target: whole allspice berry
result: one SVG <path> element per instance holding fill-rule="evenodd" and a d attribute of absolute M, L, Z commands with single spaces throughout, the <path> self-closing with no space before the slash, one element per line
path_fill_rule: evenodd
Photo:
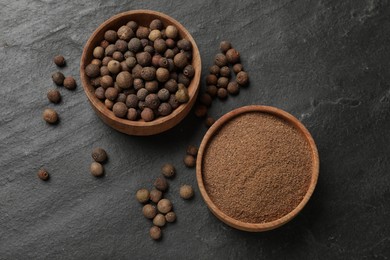
<path fill-rule="evenodd" d="M 158 211 L 164 214 L 165 214 L 171 211 L 172 209 L 172 202 L 171 204 L 170 200 L 163 198 L 165 199 L 162 199 L 158 202 L 157 207 Z"/>
<path fill-rule="evenodd" d="M 236 49 L 232 48 L 230 49 L 226 52 L 226 57 L 227 61 L 231 64 L 235 64 L 240 61 L 240 54 Z"/>
<path fill-rule="evenodd" d="M 136 54 L 136 59 L 138 63 L 139 64 L 144 67 L 147 66 L 151 65 L 152 59 L 152 55 L 151 57 L 150 53 L 146 52 L 141 52 Z"/>
<path fill-rule="evenodd" d="M 168 100 L 170 95 L 169 91 L 165 88 L 163 88 L 159 90 L 157 94 L 159 99 L 162 101 L 166 101 Z"/>
<path fill-rule="evenodd" d="M 127 89 L 131 87 L 133 84 L 133 79 L 131 73 L 127 71 L 123 71 L 119 73 L 116 78 L 116 82 L 119 87 L 123 89 Z"/>
<path fill-rule="evenodd" d="M 215 119 L 211 117 L 208 117 L 205 122 L 205 124 L 207 127 L 211 127 L 215 122 Z"/>
<path fill-rule="evenodd" d="M 175 55 L 173 60 L 174 62 L 174 64 L 177 68 L 182 69 L 188 64 L 187 56 L 185 54 L 180 52 L 181 53 L 179 53 Z"/>
<path fill-rule="evenodd" d="M 152 20 L 149 26 L 150 29 L 155 30 L 161 30 L 163 29 L 163 25 L 162 21 L 158 19 L 153 19 L 155 20 Z"/>
<path fill-rule="evenodd" d="M 224 54 L 220 53 L 217 53 L 214 59 L 215 66 L 216 65 L 220 67 L 226 66 L 228 62 L 227 59 L 227 58 Z"/>
<path fill-rule="evenodd" d="M 187 154 L 191 155 L 195 157 L 196 157 L 198 153 L 198 149 L 197 147 L 193 145 L 189 145 L 187 148 L 186 153 L 187 151 Z"/>
<path fill-rule="evenodd" d="M 101 163 L 104 163 L 107 159 L 107 155 L 106 151 L 103 148 L 97 147 L 92 150 L 92 154 L 91 155 L 94 161 Z"/>
<path fill-rule="evenodd" d="M 146 122 L 149 122 L 153 120 L 155 117 L 153 110 L 147 107 L 146 107 L 142 110 L 141 114 L 141 118 Z"/>
<path fill-rule="evenodd" d="M 226 88 L 229 82 L 229 79 L 226 77 L 219 77 L 217 81 L 217 87 L 220 88 Z"/>
<path fill-rule="evenodd" d="M 152 93 L 152 94 L 147 95 L 145 99 L 145 105 L 151 109 L 154 110 L 152 109 L 157 109 L 159 107 L 160 103 L 160 101 L 157 95 L 157 94 Z"/>
<path fill-rule="evenodd" d="M 176 171 L 175 167 L 171 164 L 169 163 L 167 163 L 162 166 L 161 171 L 164 176 L 168 178 L 171 178 L 175 176 Z"/>
<path fill-rule="evenodd" d="M 138 95 L 133 94 L 129 94 L 126 98 L 126 106 L 130 108 L 136 108 L 138 105 L 139 100 L 137 96 Z"/>
<path fill-rule="evenodd" d="M 217 76 L 213 74 L 210 74 L 206 76 L 206 84 L 209 85 L 217 85 L 218 80 Z"/>
<path fill-rule="evenodd" d="M 181 50 L 186 51 L 190 51 L 192 48 L 191 42 L 186 39 L 180 39 L 177 43 L 177 47 Z"/>
<path fill-rule="evenodd" d="M 149 219 L 153 219 L 156 216 L 157 212 L 156 208 L 154 206 L 150 204 L 146 204 L 145 207 L 144 205 L 142 211 L 144 216 Z"/>
<path fill-rule="evenodd" d="M 109 88 L 107 87 L 112 87 L 114 84 L 113 78 L 109 75 L 105 75 L 100 78 L 100 86 L 104 88 L 105 89 Z"/>
<path fill-rule="evenodd" d="M 243 65 L 241 63 L 237 63 L 233 65 L 233 72 L 236 74 L 243 70 Z"/>
<path fill-rule="evenodd" d="M 127 119 L 128 119 L 132 121 L 133 121 L 137 120 L 138 116 L 138 113 L 136 109 L 134 108 L 129 108 L 127 113 L 127 117 L 126 115 Z"/>
<path fill-rule="evenodd" d="M 105 98 L 105 92 L 106 92 L 104 88 L 103 87 L 99 87 L 95 89 L 95 95 L 98 99 L 102 99 L 101 100 Z"/>
<path fill-rule="evenodd" d="M 143 68 L 142 68 L 141 72 L 141 76 L 144 80 L 149 81 L 151 81 L 155 79 L 156 75 L 156 69 L 153 67 L 145 67 Z"/>
<path fill-rule="evenodd" d="M 141 203 L 145 203 L 149 201 L 149 196 L 150 194 L 148 190 L 146 189 L 139 189 L 136 193 L 136 197 L 137 201 Z"/>
<path fill-rule="evenodd" d="M 205 117 L 207 114 L 208 110 L 206 106 L 201 104 L 197 104 L 194 110 L 195 115 L 200 118 Z"/>
<path fill-rule="evenodd" d="M 220 98 L 222 100 L 226 99 L 228 95 L 228 93 L 226 89 L 224 88 L 219 88 L 217 94 L 219 99 Z"/>
<path fill-rule="evenodd" d="M 98 177 L 102 176 L 104 173 L 104 169 L 102 165 L 103 164 L 101 164 L 97 162 L 92 162 L 90 166 L 90 171 L 93 176 Z"/>
<path fill-rule="evenodd" d="M 121 70 L 122 67 L 121 66 L 120 62 L 119 62 L 116 60 L 113 60 L 109 61 L 109 62 L 107 66 L 109 71 L 114 74 L 118 74 Z"/>
<path fill-rule="evenodd" d="M 169 80 L 170 76 L 170 71 L 169 73 L 168 69 L 160 67 L 160 68 L 157 69 L 156 73 L 156 77 L 158 81 L 163 83 Z"/>
<path fill-rule="evenodd" d="M 104 102 L 106 107 L 110 110 L 112 110 L 112 108 L 114 104 L 114 102 L 108 99 L 104 99 L 106 100 Z"/>
<path fill-rule="evenodd" d="M 104 35 L 104 39 L 111 43 L 115 43 L 118 38 L 117 32 L 113 30 L 109 30 L 107 31 L 106 31 Z"/>
<path fill-rule="evenodd" d="M 180 188 L 180 197 L 187 200 L 192 198 L 194 195 L 194 193 L 193 188 L 189 185 L 182 185 Z"/>
<path fill-rule="evenodd" d="M 112 112 L 113 110 L 114 115 L 120 118 L 125 118 L 127 114 L 128 109 L 125 103 L 121 102 L 116 102 L 113 106 Z"/>
<path fill-rule="evenodd" d="M 159 213 L 154 217 L 153 222 L 153 224 L 156 226 L 161 227 L 165 226 L 166 222 L 165 216 L 163 214 Z"/>
<path fill-rule="evenodd" d="M 99 66 L 98 66 L 95 64 L 90 64 L 86 66 L 85 71 L 86 75 L 91 78 L 94 78 L 99 76 L 100 74 L 100 70 Z"/>
<path fill-rule="evenodd" d="M 154 227 L 151 227 L 149 233 L 151 238 L 155 240 L 159 240 L 161 238 L 162 234 L 162 232 L 160 228 L 156 226 L 152 226 Z"/>
<path fill-rule="evenodd" d="M 162 198 L 162 192 L 156 189 L 152 189 L 150 192 L 149 196 L 151 201 L 155 203 L 158 203 Z"/>
<path fill-rule="evenodd" d="M 211 98 L 210 94 L 206 93 L 203 93 L 200 97 L 199 102 L 200 100 L 200 103 L 208 107 L 210 107 L 212 103 L 212 96 Z"/>
<path fill-rule="evenodd" d="M 170 212 L 168 212 L 165 216 L 166 221 L 169 223 L 175 222 L 176 218 L 176 214 L 172 211 Z"/>
<path fill-rule="evenodd" d="M 231 50 L 231 46 L 232 46 L 230 42 L 228 41 L 221 41 L 220 46 L 220 48 L 221 52 L 226 53 L 230 48 Z"/>
<path fill-rule="evenodd" d="M 54 109 L 46 108 L 43 112 L 43 118 L 47 123 L 52 124 L 56 124 L 58 120 L 58 115 L 56 111 Z"/>
<path fill-rule="evenodd" d="M 220 67 L 216 65 L 213 65 L 209 67 L 209 70 L 210 74 L 218 75 L 220 71 Z"/>
<path fill-rule="evenodd" d="M 195 71 L 192 65 L 188 65 L 183 69 L 183 73 L 186 77 L 191 78 L 194 76 L 195 72 Z"/>
<path fill-rule="evenodd" d="M 236 95 L 239 93 L 240 89 L 240 87 L 236 81 L 232 81 L 228 83 L 227 90 L 229 94 Z"/>
<path fill-rule="evenodd" d="M 153 46 L 156 52 L 161 53 L 161 54 L 165 53 L 165 52 L 167 48 L 165 40 L 161 39 L 157 39 L 156 41 L 155 39 Z"/>
<path fill-rule="evenodd" d="M 47 97 L 50 102 L 55 103 L 55 104 L 60 102 L 61 100 L 61 96 L 60 92 L 56 89 L 50 89 L 47 94 Z"/>
<path fill-rule="evenodd" d="M 60 67 L 61 67 L 65 66 L 66 62 L 64 57 L 62 55 L 59 55 L 55 56 L 53 60 L 56 65 Z"/>
<path fill-rule="evenodd" d="M 228 78 L 230 78 L 231 74 L 231 71 L 229 67 L 227 66 L 222 66 L 224 67 L 220 68 L 220 76 Z"/>
<path fill-rule="evenodd" d="M 64 74 L 60 72 L 54 72 L 52 75 L 52 79 L 54 83 L 58 86 L 62 86 L 65 78 Z"/>
<path fill-rule="evenodd" d="M 194 156 L 187 154 L 184 158 L 184 163 L 186 167 L 191 168 L 195 167 L 196 163 L 196 160 Z"/>
<path fill-rule="evenodd" d="M 155 180 L 154 184 L 155 188 L 163 192 L 167 190 L 169 186 L 168 182 L 167 181 L 164 177 L 159 177 Z"/>
<path fill-rule="evenodd" d="M 134 38 L 134 33 L 132 29 L 129 27 L 125 25 L 123 26 L 122 26 L 118 29 L 117 34 L 119 38 L 120 39 L 125 41 L 129 41 L 133 36 Z"/>
<path fill-rule="evenodd" d="M 49 173 L 45 170 L 47 169 L 42 168 L 40 170 L 39 168 L 38 175 L 38 176 L 41 180 L 46 181 L 49 179 Z"/>
<path fill-rule="evenodd" d="M 74 77 L 69 76 L 65 77 L 65 78 L 63 82 L 64 87 L 70 90 L 74 90 L 75 89 L 77 85 L 75 79 L 73 78 Z"/>
<path fill-rule="evenodd" d="M 158 108 L 158 111 L 159 115 L 164 116 L 166 116 L 172 113 L 172 107 L 169 103 L 165 102 L 163 104 L 162 102 Z"/>
<path fill-rule="evenodd" d="M 208 85 L 206 88 L 206 93 L 208 93 L 213 99 L 217 94 L 218 88 L 214 85 Z"/>
<path fill-rule="evenodd" d="M 115 101 L 118 95 L 119 94 L 117 89 L 113 87 L 110 87 L 106 89 L 104 93 L 105 98 L 106 98 L 112 101 Z M 95 93 L 96 95 L 96 90 Z M 104 89 L 103 90 L 104 92 Z"/>
<path fill-rule="evenodd" d="M 175 95 L 177 101 L 181 103 L 185 103 L 189 101 L 189 97 L 188 90 L 183 84 L 179 83 L 178 85 L 178 89 Z"/>
<path fill-rule="evenodd" d="M 137 30 L 136 29 L 136 34 L 137 38 L 142 39 L 147 39 L 149 35 L 150 30 L 149 29 L 149 28 L 143 26 L 139 26 Z"/>
<path fill-rule="evenodd" d="M 94 48 L 93 52 L 93 56 L 97 59 L 103 59 L 104 57 L 105 52 L 103 47 L 99 46 L 98 46 Z"/>
<path fill-rule="evenodd" d="M 174 39 L 178 36 L 178 29 L 176 27 L 172 25 L 168 25 L 165 30 L 165 34 L 167 38 Z"/>
<path fill-rule="evenodd" d="M 236 76 L 236 80 L 237 82 L 240 86 L 244 86 L 248 84 L 249 80 L 248 74 L 244 71 L 239 72 Z"/>

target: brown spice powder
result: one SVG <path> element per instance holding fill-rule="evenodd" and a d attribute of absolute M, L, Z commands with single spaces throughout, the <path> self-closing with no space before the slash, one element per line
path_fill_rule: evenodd
<path fill-rule="evenodd" d="M 309 144 L 301 132 L 287 121 L 267 113 L 255 112 L 250 112 L 240 115 L 230 120 L 214 135 L 205 151 L 202 170 L 205 188 L 210 198 L 219 209 L 232 218 L 249 223 L 265 223 L 281 218 L 297 207 L 306 193 L 310 183 L 312 172 L 312 157 Z"/>

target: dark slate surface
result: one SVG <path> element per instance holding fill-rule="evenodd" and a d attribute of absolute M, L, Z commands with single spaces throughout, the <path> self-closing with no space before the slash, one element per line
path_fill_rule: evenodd
<path fill-rule="evenodd" d="M 390 159 L 390 69 L 390 1 L 372 0 L 322 1 L 81 1 L 2 1 L 0 5 L 0 83 L 1 105 L 0 128 L 0 259 L 134 259 L 138 258 L 193 259 L 390 259 Z M 308 127 L 317 143 L 321 160 L 321 169 L 318 186 L 310 202 L 296 219 L 277 230 L 256 234 L 237 231 L 221 223 L 210 213 L 197 190 L 194 201 L 184 202 L 177 195 L 180 184 L 187 183 L 196 186 L 195 171 L 185 169 L 181 161 L 187 144 L 199 144 L 206 130 L 201 121 L 191 115 L 169 132 L 148 138 L 126 136 L 108 127 L 94 114 L 80 85 L 74 92 L 61 88 L 63 102 L 58 105 L 49 104 L 45 96 L 48 89 L 53 86 L 50 76 L 56 69 L 52 62 L 53 56 L 61 52 L 67 59 L 69 65 L 63 70 L 65 74 L 75 76 L 79 83 L 78 68 L 83 46 L 89 36 L 100 23 L 119 12 L 142 8 L 162 11 L 180 21 L 192 33 L 198 44 L 203 62 L 203 79 L 222 39 L 229 39 L 241 53 L 244 65 L 251 77 L 251 85 L 237 97 L 214 103 L 210 113 L 217 117 L 237 107 L 249 104 L 263 104 L 277 106 L 295 115 Z M 167 196 L 172 199 L 179 221 L 164 229 L 164 239 L 157 243 L 148 238 L 149 221 L 142 217 L 141 207 L 134 199 L 134 192 L 141 187 L 150 187 L 162 164 L 169 161 L 175 164 L 179 172 Z M 88 172 L 91 148 L 102 145 L 110 155 L 105 178 L 95 179 Z M 47 126 L 40 117 L 45 107 L 56 107 L 62 120 L 58 126 Z M 43 165 L 50 171 L 52 178 L 47 184 L 37 179 L 36 172 Z"/>

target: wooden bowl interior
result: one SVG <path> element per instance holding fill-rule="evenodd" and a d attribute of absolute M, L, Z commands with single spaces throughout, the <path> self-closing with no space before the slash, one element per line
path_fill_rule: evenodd
<path fill-rule="evenodd" d="M 274 107 L 264 106 L 246 106 L 234 110 L 224 115 L 212 125 L 204 137 L 200 146 L 199 149 L 196 168 L 197 180 L 200 191 L 203 198 L 209 208 L 218 219 L 231 226 L 237 229 L 253 232 L 260 232 L 270 230 L 278 227 L 290 221 L 301 211 L 308 201 L 314 191 L 317 182 L 319 171 L 319 158 L 317 149 L 314 141 L 308 130 L 304 127 L 300 121 L 290 114 Z M 204 185 L 202 172 L 203 160 L 203 156 L 208 147 L 208 145 L 214 136 L 225 123 L 247 112 L 256 112 L 267 113 L 283 119 L 292 124 L 296 129 L 300 131 L 309 144 L 311 150 L 313 166 L 312 171 L 312 177 L 307 191 L 302 200 L 294 210 L 279 219 L 265 223 L 248 223 L 237 220 L 227 215 L 216 206 L 210 198 Z"/>
<path fill-rule="evenodd" d="M 118 130 L 125 133 L 135 135 L 148 135 L 162 132 L 174 126 L 182 120 L 188 113 L 194 104 L 199 90 L 199 86 L 201 70 L 201 63 L 199 51 L 195 41 L 188 31 L 178 22 L 172 18 L 164 14 L 158 12 L 147 10 L 137 10 L 121 13 L 114 16 L 103 23 L 97 28 L 87 42 L 84 48 L 80 64 L 80 77 L 86 94 L 93 108 L 105 123 Z M 143 26 L 148 26 L 153 19 L 159 19 L 163 22 L 164 26 L 173 25 L 177 27 L 180 37 L 189 40 L 193 46 L 192 54 L 193 58 L 191 63 L 195 70 L 195 74 L 188 88 L 190 98 L 188 102 L 179 106 L 169 115 L 164 117 L 160 117 L 150 122 L 146 122 L 141 119 L 137 121 L 132 121 L 116 117 L 111 110 L 105 107 L 104 103 L 95 97 L 95 89 L 91 84 L 89 77 L 85 73 L 85 67 L 93 60 L 93 50 L 104 38 L 104 34 L 108 29 L 116 30 L 130 21 L 134 21 Z"/>

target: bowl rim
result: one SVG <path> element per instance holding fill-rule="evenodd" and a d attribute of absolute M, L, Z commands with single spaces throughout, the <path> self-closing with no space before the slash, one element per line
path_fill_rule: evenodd
<path fill-rule="evenodd" d="M 201 194 L 208 207 L 216 217 L 231 227 L 245 231 L 256 232 L 261 232 L 277 228 L 285 224 L 291 220 L 302 210 L 309 200 L 313 193 L 318 180 L 319 170 L 319 157 L 317 148 L 313 138 L 304 125 L 296 118 L 287 112 L 276 107 L 259 105 L 251 105 L 235 109 L 227 113 L 220 118 L 209 128 L 204 137 L 199 148 L 196 166 L 196 173 L 198 186 Z M 203 182 L 202 168 L 203 156 L 206 149 L 209 143 L 217 132 L 229 121 L 239 116 L 251 112 L 257 112 L 270 114 L 285 120 L 299 130 L 309 144 L 311 150 L 313 166 L 312 167 L 312 174 L 309 186 L 306 193 L 300 203 L 292 211 L 280 218 L 269 222 L 261 223 L 251 223 L 240 221 L 229 216 L 219 209 L 210 198 Z"/>
<path fill-rule="evenodd" d="M 166 123 L 182 113 L 188 105 L 195 103 L 190 101 L 196 98 L 199 91 L 202 66 L 200 54 L 198 47 L 194 39 L 187 29 L 179 22 L 175 19 L 163 13 L 156 11 L 144 9 L 133 10 L 119 13 L 106 20 L 97 27 L 89 37 L 83 48 L 83 50 L 80 61 L 80 77 L 83 88 L 91 105 L 102 114 L 114 121 L 129 127 L 154 127 Z M 141 119 L 136 121 L 132 121 L 124 118 L 120 118 L 115 116 L 112 111 L 107 108 L 101 100 L 97 99 L 93 93 L 87 88 L 95 89 L 88 81 L 88 77 L 85 73 L 85 68 L 88 59 L 87 54 L 88 50 L 93 47 L 92 42 L 105 27 L 118 20 L 126 18 L 130 20 L 132 15 L 149 15 L 154 16 L 157 18 L 161 18 L 170 24 L 175 25 L 178 29 L 182 37 L 185 38 L 191 42 L 193 49 L 192 51 L 193 55 L 193 59 L 191 64 L 196 65 L 195 74 L 188 87 L 190 96 L 190 100 L 186 103 L 181 104 L 167 116 L 159 117 L 149 122 L 146 122 Z M 179 123 L 181 119 L 170 127 L 164 130 L 165 131 Z"/>

